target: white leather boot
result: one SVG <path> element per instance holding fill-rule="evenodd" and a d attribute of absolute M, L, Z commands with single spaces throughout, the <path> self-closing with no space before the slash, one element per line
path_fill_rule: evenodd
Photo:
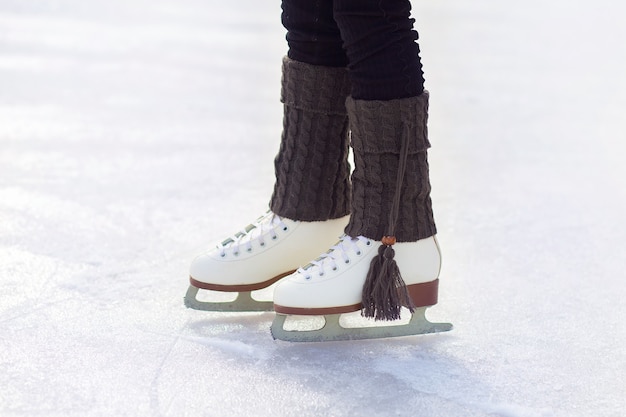
<path fill-rule="evenodd" d="M 362 306 L 363 287 L 372 261 L 382 243 L 360 236 L 356 238 L 344 236 L 339 243 L 317 259 L 287 277 L 277 285 L 274 291 L 274 308 L 277 313 L 297 315 L 322 315 L 347 313 L 360 310 Z M 415 308 L 431 306 L 437 304 L 438 292 L 438 280 L 441 263 L 440 250 L 435 236 L 414 242 L 396 243 L 393 247 L 395 251 L 395 259 L 399 267 Z"/>
<path fill-rule="evenodd" d="M 323 221 L 309 222 L 292 221 L 270 212 L 235 235 L 218 244 L 212 249 L 194 259 L 190 268 L 190 286 L 184 302 L 189 308 L 218 311 L 260 311 L 272 309 L 272 302 L 260 302 L 251 298 L 250 292 L 267 287 L 292 272 L 328 247 L 328 243 L 337 239 L 342 234 L 349 217 Z M 199 289 L 228 292 L 239 292 L 238 298 L 232 302 L 211 302 L 199 301 L 196 296 Z"/>

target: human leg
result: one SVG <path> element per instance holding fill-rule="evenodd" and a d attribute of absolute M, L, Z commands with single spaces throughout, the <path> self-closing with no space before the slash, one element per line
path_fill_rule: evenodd
<path fill-rule="evenodd" d="M 346 67 L 348 61 L 339 29 L 334 19 L 333 0 L 282 0 L 282 22 L 287 31 L 286 39 L 288 44 L 288 57 L 296 61 L 312 65 L 331 67 Z"/>
<path fill-rule="evenodd" d="M 272 307 L 271 303 L 258 304 L 250 298 L 250 292 L 270 285 L 316 256 L 340 236 L 350 209 L 350 168 L 347 161 L 348 149 L 348 122 L 345 100 L 350 90 L 350 81 L 346 70 L 336 58 L 346 60 L 343 51 L 325 54 L 315 41 L 328 45 L 333 44 L 333 25 L 327 22 L 332 19 L 332 5 L 330 1 L 316 3 L 314 8 L 309 1 L 285 0 L 283 19 L 293 39 L 290 43 L 290 55 L 305 57 L 315 63 L 324 63 L 329 65 L 317 65 L 288 58 L 283 59 L 281 99 L 284 105 L 283 131 L 279 150 L 275 160 L 276 181 L 270 203 L 270 212 L 235 235 L 223 241 L 194 260 L 190 269 L 190 285 L 185 301 L 188 307 L 206 310 L 266 310 Z M 241 293 L 234 303 L 215 303 L 198 301 L 197 294 L 200 289 Z"/>
<path fill-rule="evenodd" d="M 423 78 L 411 19 L 409 2 L 404 0 L 335 0 L 335 16 L 346 46 L 352 80 L 352 96 L 347 101 L 355 160 L 355 170 L 352 176 L 353 194 L 351 219 L 341 242 L 316 260 L 285 279 L 274 291 L 275 309 L 279 314 L 272 328 L 275 337 L 291 340 L 338 340 L 355 338 L 382 337 L 448 330 L 449 325 L 432 325 L 423 318 L 424 308 L 436 304 L 438 296 L 438 278 L 441 260 L 430 198 L 430 185 L 426 152 L 430 145 L 427 134 L 428 94 L 423 91 Z M 399 320 L 402 306 L 421 317 L 407 329 L 388 331 L 369 331 L 338 329 L 309 333 L 285 332 L 282 326 L 284 315 L 334 315 L 360 310 L 364 316 L 382 320 Z M 337 318 L 328 318 L 334 324 Z"/>
<path fill-rule="evenodd" d="M 388 100 L 419 96 L 424 88 L 424 80 L 417 33 L 413 28 L 414 20 L 411 16 L 411 4 L 409 0 L 334 0 L 334 18 L 340 30 L 349 63 L 348 67 L 351 75 L 352 85 L 351 98 L 358 100 Z"/>

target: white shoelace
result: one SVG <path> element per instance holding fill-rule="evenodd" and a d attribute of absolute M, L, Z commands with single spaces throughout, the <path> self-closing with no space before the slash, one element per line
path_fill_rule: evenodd
<path fill-rule="evenodd" d="M 277 239 L 276 229 L 280 229 L 287 232 L 288 228 L 281 217 L 271 212 L 269 212 L 253 223 L 247 226 L 239 232 L 217 245 L 220 252 L 220 256 L 225 257 L 227 250 L 232 250 L 232 253 L 236 256 L 240 253 L 242 249 L 250 253 L 253 249 L 253 243 L 257 241 L 260 246 L 265 246 L 267 237 L 273 240 Z"/>
<path fill-rule="evenodd" d="M 368 246 L 372 245 L 372 241 L 362 236 L 354 238 L 347 235 L 344 235 L 337 244 L 332 247 L 325 253 L 305 266 L 298 269 L 298 273 L 302 274 L 307 281 L 314 276 L 323 276 L 325 273 L 325 268 L 330 267 L 334 272 L 338 267 L 338 261 L 348 265 L 351 261 L 350 256 L 352 254 L 359 256 L 363 253 L 358 244 L 362 243 Z"/>

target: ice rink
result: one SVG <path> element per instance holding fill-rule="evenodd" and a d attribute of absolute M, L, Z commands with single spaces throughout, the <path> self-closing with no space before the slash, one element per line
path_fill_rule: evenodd
<path fill-rule="evenodd" d="M 273 183 L 273 162 L 281 132 L 282 106 L 279 100 L 281 60 L 286 51 L 279 1 L 156 0 L 44 1 L 1 0 L 0 5 L 0 416 L 212 416 L 619 417 L 626 415 L 626 78 L 626 2 L 568 0 L 509 2 L 490 0 L 414 1 L 430 104 L 432 198 L 444 256 L 439 303 L 427 313 L 431 319 L 455 324 L 450 333 L 371 341 L 295 344 L 273 340 L 268 330 L 274 313 L 214 313 L 189 310 L 183 306 L 190 260 L 211 244 L 239 230 L 266 210 Z"/>

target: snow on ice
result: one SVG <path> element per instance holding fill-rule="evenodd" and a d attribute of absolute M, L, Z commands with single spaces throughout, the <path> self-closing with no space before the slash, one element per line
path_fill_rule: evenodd
<path fill-rule="evenodd" d="M 295 344 L 273 341 L 268 331 L 273 313 L 210 313 L 187 310 L 182 304 L 190 259 L 210 243 L 236 231 L 265 211 L 273 180 L 273 160 L 281 129 L 280 61 L 286 47 L 280 20 L 280 2 L 195 0 L 82 2 L 77 0 L 30 2 L 4 0 L 0 7 L 0 416 L 386 416 L 617 417 L 626 414 L 626 379 L 625 191 L 623 160 L 626 153 L 626 58 L 623 47 L 625 6 L 606 0 L 508 3 L 492 1 L 413 2 L 431 102 L 430 126 L 433 197 L 444 255 L 440 303 L 429 311 L 430 319 L 455 323 L 454 332 L 428 336 L 342 343 Z"/>

